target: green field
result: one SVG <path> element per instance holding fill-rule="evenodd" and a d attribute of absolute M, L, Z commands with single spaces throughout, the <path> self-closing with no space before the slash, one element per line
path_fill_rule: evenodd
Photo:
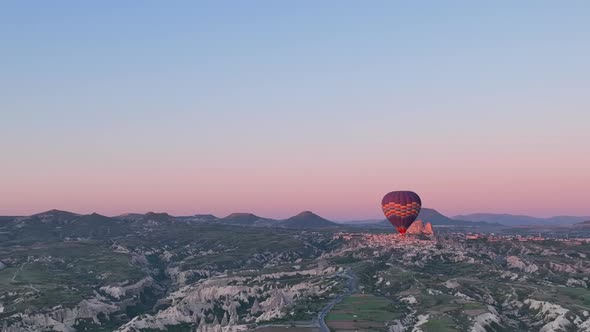
<path fill-rule="evenodd" d="M 337 331 L 362 330 L 363 331 L 387 331 L 386 324 L 390 321 L 400 317 L 402 312 L 397 312 L 393 306 L 391 301 L 383 297 L 379 297 L 368 294 L 353 294 L 345 299 L 334 307 L 326 317 L 326 323 L 332 330 Z"/>
<path fill-rule="evenodd" d="M 439 316 L 434 318 L 430 318 L 426 323 L 419 327 L 425 332 L 456 332 L 460 331 L 453 322 L 451 318 L 447 316 Z"/>

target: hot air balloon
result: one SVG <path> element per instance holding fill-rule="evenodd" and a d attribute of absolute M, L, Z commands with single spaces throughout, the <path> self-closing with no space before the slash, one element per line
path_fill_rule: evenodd
<path fill-rule="evenodd" d="M 417 194 L 411 191 L 394 191 L 385 195 L 382 200 L 382 209 L 387 219 L 397 230 L 401 234 L 405 234 L 406 231 L 415 220 L 420 212 L 421 204 L 421 199 Z"/>

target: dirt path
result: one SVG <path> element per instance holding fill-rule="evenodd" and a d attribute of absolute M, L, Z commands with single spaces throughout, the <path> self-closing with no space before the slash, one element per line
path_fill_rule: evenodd
<path fill-rule="evenodd" d="M 13 276 L 11 280 L 12 281 L 14 282 L 19 272 L 23 270 L 24 266 L 29 262 L 27 262 L 23 263 L 20 267 L 19 270 L 16 271 Z"/>

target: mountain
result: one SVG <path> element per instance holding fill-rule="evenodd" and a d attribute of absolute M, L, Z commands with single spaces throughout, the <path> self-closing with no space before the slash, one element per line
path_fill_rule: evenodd
<path fill-rule="evenodd" d="M 129 221 L 140 221 L 144 219 L 144 214 L 136 213 L 127 213 L 116 216 L 115 218 L 122 220 Z"/>
<path fill-rule="evenodd" d="M 467 227 L 490 226 L 502 226 L 495 223 L 490 223 L 477 221 L 459 220 L 447 217 L 436 210 L 427 208 L 422 208 L 416 220 L 422 220 L 431 223 L 432 225 L 445 226 L 463 226 Z M 391 227 L 391 224 L 386 220 L 381 219 L 377 220 L 371 220 L 349 221 L 342 223 L 351 226 L 378 227 Z"/>
<path fill-rule="evenodd" d="M 167 213 L 165 213 L 147 212 L 144 216 L 143 220 L 147 222 L 157 222 L 162 223 L 173 222 L 177 219 Z"/>
<path fill-rule="evenodd" d="M 578 228 L 590 228 L 590 220 L 586 220 L 586 221 L 574 224 L 573 227 Z"/>
<path fill-rule="evenodd" d="M 94 213 L 87 215 L 81 215 L 74 218 L 65 226 L 61 227 L 63 234 L 66 234 L 71 237 L 95 237 L 108 235 L 112 233 L 116 234 L 120 234 L 127 229 L 126 223 L 117 219 L 101 215 L 96 213 Z"/>
<path fill-rule="evenodd" d="M 346 225 L 352 225 L 352 226 L 377 224 L 383 222 L 383 219 L 365 219 L 361 220 L 351 220 L 341 221 L 337 221 L 335 222 L 341 224 Z"/>
<path fill-rule="evenodd" d="M 260 217 L 255 215 L 251 213 L 233 213 L 223 218 L 219 219 L 218 218 L 218 222 L 223 224 L 242 225 L 257 225 L 271 223 L 275 220 Z"/>
<path fill-rule="evenodd" d="M 197 221 L 212 222 L 218 220 L 219 218 L 211 214 L 197 214 L 187 218 L 193 221 Z"/>
<path fill-rule="evenodd" d="M 85 215 L 81 215 L 65 211 L 51 210 L 42 213 L 36 214 L 26 217 L 20 217 L 7 224 L 9 230 L 22 242 L 33 241 L 31 242 L 60 240 L 76 238 L 97 238 L 107 236 L 111 234 L 128 234 L 131 229 L 128 222 L 116 218 L 112 218 L 95 213 Z"/>
<path fill-rule="evenodd" d="M 488 213 L 474 213 L 476 214 L 458 215 L 453 217 L 454 219 L 498 223 L 509 226 L 532 225 L 572 225 L 590 219 L 590 216 L 557 216 L 546 218 L 540 218 L 523 215 L 500 214 Z"/>
<path fill-rule="evenodd" d="M 422 208 L 416 220 L 423 220 L 424 222 L 428 222 L 435 226 L 456 226 L 469 227 L 502 226 L 495 223 L 490 223 L 486 222 L 476 221 L 459 220 L 450 218 L 440 213 L 436 209 Z M 391 224 L 387 220 L 383 220 L 378 223 L 378 225 L 387 227 L 391 227 Z"/>
<path fill-rule="evenodd" d="M 429 222 L 434 225 L 456 225 L 471 226 L 475 225 L 470 221 L 460 220 L 455 220 L 448 217 L 440 213 L 436 209 L 422 208 L 417 218 L 426 222 Z"/>
<path fill-rule="evenodd" d="M 300 228 L 325 228 L 338 226 L 338 224 L 330 221 L 319 216 L 309 211 L 304 211 L 294 216 L 280 222 L 280 226 L 287 228 L 299 229 Z"/>
<path fill-rule="evenodd" d="M 53 209 L 51 210 L 29 216 L 30 217 L 25 217 L 21 220 L 24 222 L 38 222 L 52 224 L 65 224 L 80 216 L 80 215 L 75 213 Z"/>

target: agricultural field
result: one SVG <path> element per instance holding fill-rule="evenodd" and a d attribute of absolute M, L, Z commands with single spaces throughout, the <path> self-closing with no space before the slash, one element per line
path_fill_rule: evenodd
<path fill-rule="evenodd" d="M 334 331 L 387 331 L 387 323 L 401 316 L 401 313 L 397 312 L 389 299 L 368 294 L 357 293 L 345 298 L 343 301 L 335 306 L 326 317 L 326 324 Z"/>
<path fill-rule="evenodd" d="M 266 327 L 258 328 L 254 331 L 261 332 L 319 332 L 318 328 L 297 327 L 285 326 L 269 326 L 271 327 Z"/>

